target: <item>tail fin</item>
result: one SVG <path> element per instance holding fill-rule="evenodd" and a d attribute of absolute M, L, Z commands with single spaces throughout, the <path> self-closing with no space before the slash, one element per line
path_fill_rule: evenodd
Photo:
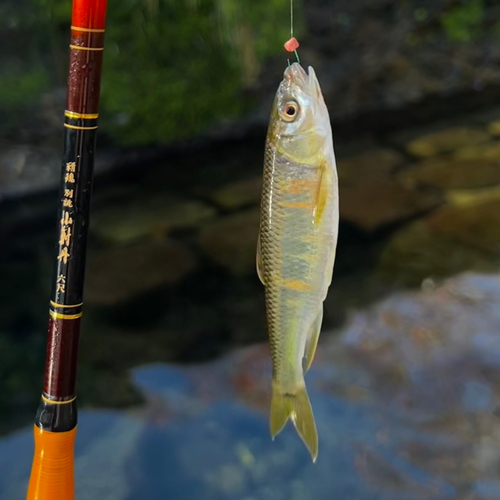
<path fill-rule="evenodd" d="M 298 387 L 294 393 L 284 392 L 273 383 L 273 393 L 271 407 L 270 429 L 272 438 L 279 434 L 290 417 L 299 435 L 311 454 L 311 457 L 314 463 L 318 453 L 318 439 L 315 421 L 305 385 Z"/>

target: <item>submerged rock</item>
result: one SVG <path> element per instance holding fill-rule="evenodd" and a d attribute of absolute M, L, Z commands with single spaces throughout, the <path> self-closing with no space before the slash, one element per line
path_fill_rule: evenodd
<path fill-rule="evenodd" d="M 497 268 L 500 263 L 500 197 L 499 186 L 488 189 L 464 190 L 450 190 L 447 195 L 448 204 L 425 217 L 397 231 L 382 249 L 376 273 L 382 273 L 383 278 L 395 283 L 417 285 L 427 278 L 449 276 L 465 270 L 490 271 Z"/>
<path fill-rule="evenodd" d="M 262 176 L 248 179 L 224 186 L 213 193 L 209 195 L 212 200 L 220 206 L 226 209 L 236 209 L 245 206 L 259 204 L 261 196 L 262 184 Z"/>
<path fill-rule="evenodd" d="M 477 146 L 478 147 L 464 145 L 464 146 L 454 152 L 454 156 L 457 158 L 471 160 L 485 160 L 495 162 L 500 168 L 500 141 L 493 142 Z"/>
<path fill-rule="evenodd" d="M 33 189 L 33 178 L 36 178 L 37 189 L 45 189 L 57 185 L 60 177 L 60 152 L 59 148 L 53 147 L 31 147 L 27 145 L 7 145 L 3 144 L 1 149 L 0 158 L 0 200 L 5 196 L 24 194 Z"/>
<path fill-rule="evenodd" d="M 450 152 L 461 148 L 465 145 L 471 147 L 486 143 L 492 138 L 487 132 L 480 129 L 465 127 L 455 127 L 429 133 L 412 139 L 407 145 L 408 152 L 419 157 L 430 157 L 442 153 Z"/>
<path fill-rule="evenodd" d="M 477 189 L 459 189 L 451 190 L 446 193 L 446 198 L 449 205 L 460 206 L 466 206 L 477 205 L 483 202 L 496 200 L 500 199 L 500 185 L 489 188 Z"/>
<path fill-rule="evenodd" d="M 401 178 L 404 183 L 408 185 L 414 185 L 420 183 L 447 190 L 452 189 L 479 188 L 494 185 L 500 183 L 500 165 L 499 161 L 487 159 L 459 157 L 450 157 L 442 158 L 440 157 L 420 162 L 408 168 L 401 174 Z"/>
<path fill-rule="evenodd" d="M 144 192 L 137 198 L 137 192 L 131 192 L 132 200 L 127 197 L 122 201 L 116 202 L 109 206 L 97 207 L 91 218 L 91 231 L 106 241 L 123 244 L 131 242 L 145 236 L 164 235 L 174 228 L 194 227 L 215 214 L 215 210 L 202 202 L 194 200 L 184 200 L 172 197 L 165 193 L 155 193 L 148 196 Z"/>
<path fill-rule="evenodd" d="M 490 134 L 496 137 L 500 136 L 500 120 L 496 120 L 488 124 L 488 128 L 487 129 Z"/>
<path fill-rule="evenodd" d="M 363 178 L 354 183 L 340 183 L 340 212 L 341 220 L 347 221 L 368 232 L 374 231 L 382 227 L 427 211 L 439 205 L 443 201 L 438 193 L 420 191 L 407 187 L 394 180 L 373 180 Z"/>
<path fill-rule="evenodd" d="M 76 497 L 88 500 L 113 500 L 170 498 L 190 500 L 202 492 L 205 500 L 247 499 L 280 500 L 350 499 L 355 500 L 436 500 L 495 499 L 500 497 L 500 420 L 500 346 L 497 339 L 500 328 L 500 276 L 468 273 L 422 291 L 394 294 L 363 311 L 353 312 L 341 331 L 321 336 L 316 357 L 306 380 L 319 434 L 319 457 L 314 465 L 290 422 L 273 442 L 269 435 L 269 418 L 271 375 L 268 343 L 239 350 L 213 362 L 188 366 L 160 363 L 136 367 L 131 377 L 147 403 L 131 410 L 99 411 L 80 408 L 75 454 Z M 20 500 L 25 497 L 33 451 L 32 426 L 0 440 L 0 500 Z"/>
<path fill-rule="evenodd" d="M 89 256 L 87 271 L 85 294 L 86 300 L 89 304 L 108 305 L 113 305 L 131 298 L 141 293 L 162 285 L 172 285 L 178 282 L 196 267 L 196 260 L 191 251 L 183 245 L 173 242 L 146 241 L 129 246 L 102 250 Z"/>
<path fill-rule="evenodd" d="M 238 275 L 255 273 L 255 257 L 259 223 L 259 210 L 256 208 L 224 217 L 201 228 L 198 243 L 203 253 L 216 263 Z"/>
<path fill-rule="evenodd" d="M 385 179 L 390 175 L 394 168 L 404 163 L 405 159 L 403 155 L 395 150 L 383 148 L 373 148 L 356 155 L 345 158 L 339 159 L 337 163 L 338 174 L 340 181 L 350 181 L 355 182 L 361 179 L 366 180 Z"/>
<path fill-rule="evenodd" d="M 437 227 L 433 229 L 427 220 L 419 220 L 398 231 L 382 249 L 375 275 L 381 280 L 399 286 L 419 286 L 426 278 L 444 277 L 449 276 L 467 269 L 482 271 L 490 271 L 498 268 L 492 256 L 477 248 L 462 244 L 444 234 L 440 233 Z"/>
<path fill-rule="evenodd" d="M 428 220 L 428 224 L 433 231 L 452 240 L 479 250 L 495 254 L 500 262 L 500 197 L 498 198 L 479 202 L 475 204 L 470 204 L 446 207 L 430 216 Z"/>

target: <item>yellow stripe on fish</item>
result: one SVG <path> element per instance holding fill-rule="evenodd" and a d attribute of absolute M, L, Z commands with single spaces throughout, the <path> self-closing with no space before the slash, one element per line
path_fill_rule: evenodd
<path fill-rule="evenodd" d="M 306 292 L 311 290 L 312 288 L 313 287 L 309 284 L 301 281 L 295 280 L 283 280 L 281 284 L 284 288 L 300 292 Z"/>
<path fill-rule="evenodd" d="M 283 208 L 294 208 L 311 210 L 313 207 L 311 203 L 305 202 L 282 202 L 278 205 Z"/>
<path fill-rule="evenodd" d="M 288 186 L 284 187 L 287 194 L 305 194 L 317 189 L 319 183 L 315 180 L 306 180 L 301 179 L 297 180 L 289 181 Z"/>

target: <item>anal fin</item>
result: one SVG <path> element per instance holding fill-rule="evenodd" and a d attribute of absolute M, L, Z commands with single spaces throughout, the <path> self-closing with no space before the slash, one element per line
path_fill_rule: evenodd
<path fill-rule="evenodd" d="M 322 323 L 323 317 L 323 306 L 321 306 L 316 318 L 315 319 L 312 324 L 310 330 L 308 334 L 305 352 L 305 357 L 304 372 L 308 371 L 313 361 L 315 354 L 321 330 Z"/>

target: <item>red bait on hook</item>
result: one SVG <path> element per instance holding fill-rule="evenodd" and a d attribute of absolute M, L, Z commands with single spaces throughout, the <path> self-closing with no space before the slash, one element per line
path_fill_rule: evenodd
<path fill-rule="evenodd" d="M 299 43 L 295 37 L 291 37 L 284 45 L 284 47 L 287 51 L 292 53 L 296 51 L 299 47 Z"/>

